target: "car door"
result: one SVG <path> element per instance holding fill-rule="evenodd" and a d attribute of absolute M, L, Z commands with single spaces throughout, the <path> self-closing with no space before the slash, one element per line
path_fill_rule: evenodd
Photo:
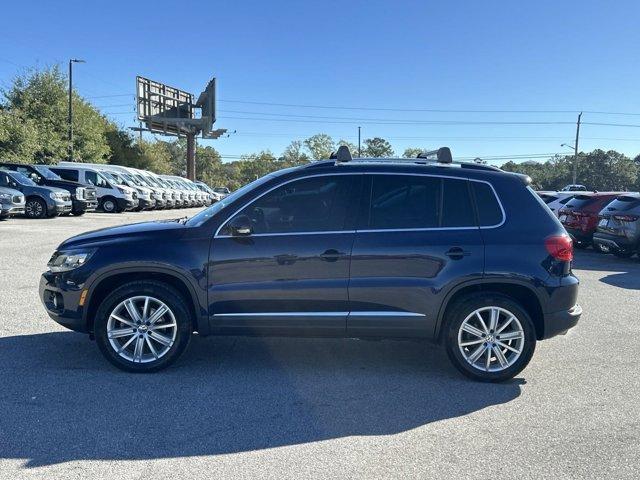
<path fill-rule="evenodd" d="M 361 188 L 362 174 L 334 174 L 312 176 L 288 181 L 266 192 L 241 209 L 220 227 L 212 243 L 208 273 L 209 316 L 212 331 L 223 333 L 291 335 L 315 335 L 344 336 L 349 308 L 348 289 L 350 256 L 355 233 L 354 224 L 356 198 Z M 230 226 L 243 222 L 251 226 L 241 233 Z"/>
<path fill-rule="evenodd" d="M 353 246 L 349 291 L 351 311 L 347 321 L 348 336 L 431 337 L 434 333 L 440 306 L 448 289 L 453 283 L 482 277 L 484 262 L 484 246 L 475 213 L 467 180 L 424 175 L 384 174 L 368 175 L 365 189 L 370 190 Z"/>

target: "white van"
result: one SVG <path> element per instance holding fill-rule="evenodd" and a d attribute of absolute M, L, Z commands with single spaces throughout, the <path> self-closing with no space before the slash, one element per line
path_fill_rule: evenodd
<path fill-rule="evenodd" d="M 69 162 L 65 162 L 66 164 L 48 166 L 52 171 L 64 179 L 77 181 L 86 185 L 91 185 L 96 188 L 98 200 L 99 208 L 108 213 L 118 213 L 127 210 L 132 210 L 138 207 L 139 202 L 137 197 L 137 193 L 134 189 L 124 185 L 114 185 L 102 175 L 99 169 L 81 164 L 74 165 Z"/>

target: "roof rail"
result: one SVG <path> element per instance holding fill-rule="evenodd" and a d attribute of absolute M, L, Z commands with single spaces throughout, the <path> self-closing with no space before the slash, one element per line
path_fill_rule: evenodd
<path fill-rule="evenodd" d="M 331 154 L 330 159 L 336 160 L 336 162 L 349 162 L 352 160 L 352 156 L 348 146 L 344 145 L 339 146 L 337 151 Z"/>
<path fill-rule="evenodd" d="M 442 147 L 438 149 L 431 151 L 425 151 L 418 154 L 417 158 L 422 159 L 430 160 L 434 160 L 438 162 L 438 163 L 449 164 L 453 163 L 451 151 L 448 147 Z"/>

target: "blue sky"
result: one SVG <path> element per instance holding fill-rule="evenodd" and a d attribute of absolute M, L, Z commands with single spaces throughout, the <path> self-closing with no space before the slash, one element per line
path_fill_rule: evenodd
<path fill-rule="evenodd" d="M 433 147 L 450 145 L 455 157 L 523 156 L 565 151 L 559 144 L 573 142 L 577 112 L 584 109 L 580 149 L 612 148 L 634 156 L 640 153 L 640 128 L 596 125 L 588 123 L 640 124 L 640 3 L 635 0 L 605 1 L 358 1 L 286 2 L 282 1 L 190 2 L 156 2 L 11 2 L 3 6 L 4 27 L 0 31 L 0 86 L 5 86 L 23 67 L 49 65 L 75 57 L 88 60 L 73 71 L 77 90 L 124 126 L 134 126 L 135 75 L 147 76 L 198 94 L 212 76 L 218 77 L 218 127 L 237 131 L 228 138 L 206 142 L 228 157 L 268 149 L 279 155 L 289 142 L 321 131 L 356 143 L 358 125 L 362 125 L 363 139 L 378 135 L 389 139 L 399 154 L 408 146 Z M 337 108 L 267 105 L 262 103 L 333 107 Z M 634 115 L 605 115 L 594 111 L 629 113 Z"/>

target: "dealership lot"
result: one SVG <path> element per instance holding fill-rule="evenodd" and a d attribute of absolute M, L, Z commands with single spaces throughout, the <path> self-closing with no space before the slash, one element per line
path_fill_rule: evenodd
<path fill-rule="evenodd" d="M 0 223 L 0 272 L 3 283 L 0 293 L 0 478 L 144 478 L 219 477 L 258 478 L 420 478 L 449 476 L 519 478 L 633 478 L 639 469 L 640 413 L 640 360 L 638 355 L 640 288 L 640 262 L 587 251 L 576 251 L 575 269 L 582 282 L 580 301 L 585 311 L 578 326 L 566 336 L 539 343 L 532 363 L 514 381 L 499 385 L 475 383 L 459 376 L 441 350 L 415 342 L 300 339 L 197 338 L 176 366 L 158 374 L 142 376 L 123 373 L 110 366 L 85 336 L 64 330 L 48 318 L 39 302 L 37 288 L 40 274 L 58 243 L 76 233 L 118 224 L 194 214 L 195 210 L 110 214 L 89 213 L 81 218 L 63 217 L 46 220 L 15 219 Z"/>

